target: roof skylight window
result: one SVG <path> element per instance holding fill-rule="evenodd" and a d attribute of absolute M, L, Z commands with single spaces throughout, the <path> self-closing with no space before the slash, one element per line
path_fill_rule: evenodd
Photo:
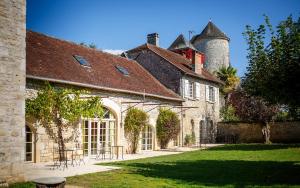
<path fill-rule="evenodd" d="M 91 67 L 87 60 L 85 59 L 81 56 L 77 55 L 73 55 L 73 57 L 77 60 L 80 65 L 88 67 Z"/>
<path fill-rule="evenodd" d="M 129 76 L 129 73 L 127 69 L 121 66 L 117 65 L 116 68 L 116 69 L 124 75 L 127 76 Z"/>

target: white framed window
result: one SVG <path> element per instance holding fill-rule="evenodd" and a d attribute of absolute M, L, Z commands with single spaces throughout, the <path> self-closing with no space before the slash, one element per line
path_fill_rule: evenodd
<path fill-rule="evenodd" d="M 207 85 L 206 88 L 206 100 L 210 102 L 215 102 L 215 88 L 212 86 Z"/>
<path fill-rule="evenodd" d="M 191 99 L 195 99 L 199 100 L 200 98 L 200 84 L 199 82 L 195 82 L 185 79 L 184 78 L 182 82 L 183 88 L 183 97 L 186 98 Z"/>
<path fill-rule="evenodd" d="M 198 100 L 200 100 L 200 83 L 196 82 L 195 83 L 195 98 Z"/>
<path fill-rule="evenodd" d="M 209 87 L 209 101 L 214 102 L 215 102 L 215 91 L 214 87 L 210 86 Z"/>

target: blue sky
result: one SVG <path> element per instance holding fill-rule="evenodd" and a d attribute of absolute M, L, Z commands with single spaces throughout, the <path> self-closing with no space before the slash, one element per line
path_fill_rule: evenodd
<path fill-rule="evenodd" d="M 146 34 L 156 32 L 160 34 L 160 46 L 166 48 L 170 45 L 173 40 L 181 33 L 188 39 L 188 30 L 193 30 L 197 34 L 202 31 L 210 19 L 225 33 L 230 37 L 230 60 L 232 65 L 238 69 L 239 76 L 243 75 L 246 69 L 247 63 L 247 46 L 242 34 L 247 24 L 256 27 L 263 22 L 263 13 L 269 16 L 274 26 L 291 14 L 297 19 L 300 15 L 300 0 L 228 0 L 224 1 L 218 0 L 208 0 L 204 1 L 200 0 L 158 0 L 144 1 L 140 0 L 124 1 L 118 0 L 114 1 L 88 0 L 27 0 L 27 29 L 39 32 L 62 39 L 77 42 L 95 43 L 99 49 L 127 50 L 133 48 L 146 42 Z"/>

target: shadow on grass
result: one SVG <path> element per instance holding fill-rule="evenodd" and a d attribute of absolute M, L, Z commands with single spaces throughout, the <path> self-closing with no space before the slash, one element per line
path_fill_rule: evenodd
<path fill-rule="evenodd" d="M 233 150 L 248 151 L 253 151 L 268 150 L 285 149 L 291 148 L 295 148 L 300 147 L 300 144 L 233 144 L 231 145 L 227 145 L 215 147 L 209 148 L 208 150 L 216 151 L 220 150 L 229 151 Z"/>
<path fill-rule="evenodd" d="M 201 160 L 197 161 L 184 161 L 155 163 L 132 163 L 124 165 L 132 169 L 132 172 L 142 175 L 146 177 L 164 178 L 186 183 L 192 185 L 221 186 L 228 185 L 232 185 L 236 187 L 242 187 L 247 185 L 260 186 L 285 185 L 300 185 L 300 165 L 293 162 L 282 162 L 260 161 L 228 161 L 206 160 Z"/>

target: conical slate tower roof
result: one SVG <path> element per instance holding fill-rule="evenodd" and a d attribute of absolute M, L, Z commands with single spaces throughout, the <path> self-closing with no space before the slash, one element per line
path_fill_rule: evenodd
<path fill-rule="evenodd" d="M 210 21 L 209 22 L 202 32 L 198 35 L 196 35 L 192 38 L 191 42 L 193 43 L 195 40 L 200 39 L 211 38 L 215 38 L 224 39 L 229 41 L 230 40 L 229 37 L 228 37 L 214 24 Z"/>
<path fill-rule="evenodd" d="M 183 34 L 180 34 L 176 39 L 170 46 L 168 49 L 169 50 L 174 50 L 179 49 L 190 48 L 197 51 L 195 47 L 188 41 L 184 38 Z"/>

